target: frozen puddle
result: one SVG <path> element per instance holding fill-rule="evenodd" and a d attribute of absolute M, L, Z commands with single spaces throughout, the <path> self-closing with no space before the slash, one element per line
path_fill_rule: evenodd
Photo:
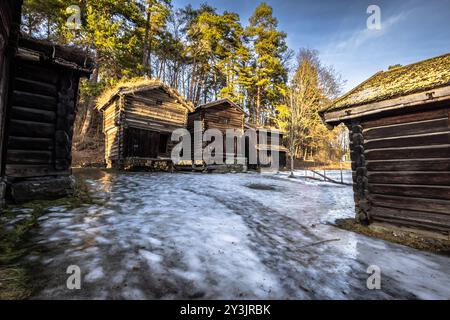
<path fill-rule="evenodd" d="M 98 171 L 84 174 L 98 203 L 69 211 L 63 207 L 51 208 L 43 218 L 31 241 L 41 253 L 38 259 L 33 255 L 36 292 L 34 298 L 63 299 L 93 298 L 98 299 L 326 299 L 450 298 L 450 258 L 435 255 L 340 230 L 326 224 L 336 219 L 353 216 L 353 196 L 351 187 L 287 178 L 287 174 L 231 174 L 227 175 L 195 174 L 107 173 Z M 381 290 L 367 290 L 367 268 L 371 265 L 378 265 L 382 271 Z M 71 265 L 79 266 L 81 273 L 81 290 L 68 290 L 66 268 Z"/>

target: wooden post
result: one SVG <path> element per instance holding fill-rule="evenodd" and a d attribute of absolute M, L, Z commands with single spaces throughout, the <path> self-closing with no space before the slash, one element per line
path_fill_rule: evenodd
<path fill-rule="evenodd" d="M 55 146 L 54 150 L 55 164 L 55 169 L 58 171 L 66 171 L 70 169 L 71 165 L 71 151 L 73 132 L 73 125 L 75 117 L 75 103 L 74 98 L 78 88 L 77 89 L 78 80 L 73 72 L 68 73 L 61 77 L 59 84 L 59 88 L 57 110 L 56 128 L 55 135 Z"/>
<path fill-rule="evenodd" d="M 356 216 L 356 220 L 361 223 L 366 225 L 370 223 L 370 203 L 368 199 L 369 192 L 368 189 L 368 182 L 366 164 L 364 152 L 364 142 L 363 129 L 359 121 L 353 120 L 348 126 L 350 133 L 351 154 L 353 177 L 353 183 L 355 206 Z"/>

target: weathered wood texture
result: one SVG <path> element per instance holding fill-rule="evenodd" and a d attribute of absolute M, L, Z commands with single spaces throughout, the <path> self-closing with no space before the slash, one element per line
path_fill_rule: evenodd
<path fill-rule="evenodd" d="M 78 91 L 79 74 L 72 70 L 53 65 L 16 59 L 15 64 L 13 88 L 8 117 L 8 130 L 5 172 L 7 176 L 17 178 L 56 175 L 65 175 L 70 173 L 71 159 L 71 150 L 75 112 L 75 107 Z"/>
<path fill-rule="evenodd" d="M 13 63 L 13 58 L 17 48 L 18 37 L 21 11 L 22 0 L 2 0 L 0 3 L 0 168 L 4 168 L 4 152 L 5 154 L 4 136 L 6 113 L 10 79 L 11 75 L 10 74 L 11 66 Z"/>
<path fill-rule="evenodd" d="M 235 145 L 232 150 L 227 150 L 226 145 L 225 137 L 227 130 L 237 130 L 242 135 L 244 131 L 244 113 L 238 108 L 226 102 L 206 108 L 200 108 L 189 114 L 188 121 L 188 129 L 191 135 L 192 141 L 192 155 L 194 156 L 195 150 L 201 150 L 209 145 L 212 142 L 203 141 L 200 147 L 199 138 L 194 142 L 194 135 L 203 134 L 206 130 L 215 129 L 220 131 L 223 135 L 224 141 L 222 158 L 225 159 L 227 153 L 232 154 L 236 156 L 237 150 Z M 199 124 L 199 131 L 195 131 L 195 125 L 196 120 Z M 216 153 L 217 158 L 221 156 Z"/>
<path fill-rule="evenodd" d="M 348 126 L 349 130 L 351 151 L 351 155 L 353 174 L 353 184 L 356 216 L 356 220 L 363 224 L 367 224 L 371 222 L 370 212 L 369 191 L 369 186 L 367 174 L 365 151 L 365 146 L 363 132 L 363 128 L 360 122 L 354 119 Z"/>
<path fill-rule="evenodd" d="M 448 235 L 450 230 L 450 108 L 436 109 L 380 118 L 361 122 L 361 132 L 351 132 L 352 164 L 355 187 L 355 195 L 357 215 L 361 213 L 361 202 L 363 198 L 367 200 L 366 208 L 367 220 L 373 222 L 380 222 L 438 232 Z"/>
<path fill-rule="evenodd" d="M 171 140 L 171 133 L 178 128 L 186 128 L 188 109 L 161 88 L 141 91 L 116 97 L 103 111 L 103 130 L 105 134 L 105 159 L 109 167 L 122 168 L 129 158 L 158 159 L 168 159 L 174 146 Z"/>

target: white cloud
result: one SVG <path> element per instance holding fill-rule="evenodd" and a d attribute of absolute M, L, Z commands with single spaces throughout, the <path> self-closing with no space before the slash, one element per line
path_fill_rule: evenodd
<path fill-rule="evenodd" d="M 350 36 L 345 39 L 342 39 L 333 44 L 328 47 L 333 50 L 353 50 L 358 48 L 369 41 L 380 37 L 384 35 L 389 32 L 392 28 L 394 26 L 401 21 L 406 19 L 410 12 L 401 12 L 399 15 L 392 16 L 385 20 L 382 19 L 381 24 L 381 30 L 371 30 L 367 28 L 361 30 L 357 30 L 353 32 Z"/>

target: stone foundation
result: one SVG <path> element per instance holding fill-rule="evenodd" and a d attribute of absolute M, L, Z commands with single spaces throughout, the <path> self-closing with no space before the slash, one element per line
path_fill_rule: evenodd
<path fill-rule="evenodd" d="M 13 182 L 9 185 L 11 192 L 11 196 L 13 201 L 18 204 L 36 200 L 52 200 L 68 196 L 72 196 L 74 191 L 75 181 L 72 176 L 59 176 L 57 177 L 46 177 L 32 178 L 20 181 Z"/>
<path fill-rule="evenodd" d="M 154 160 L 144 159 L 132 158 L 128 158 L 123 161 L 123 164 L 118 168 L 128 171 L 141 171 L 164 172 L 173 172 L 173 165 L 171 160 Z"/>

